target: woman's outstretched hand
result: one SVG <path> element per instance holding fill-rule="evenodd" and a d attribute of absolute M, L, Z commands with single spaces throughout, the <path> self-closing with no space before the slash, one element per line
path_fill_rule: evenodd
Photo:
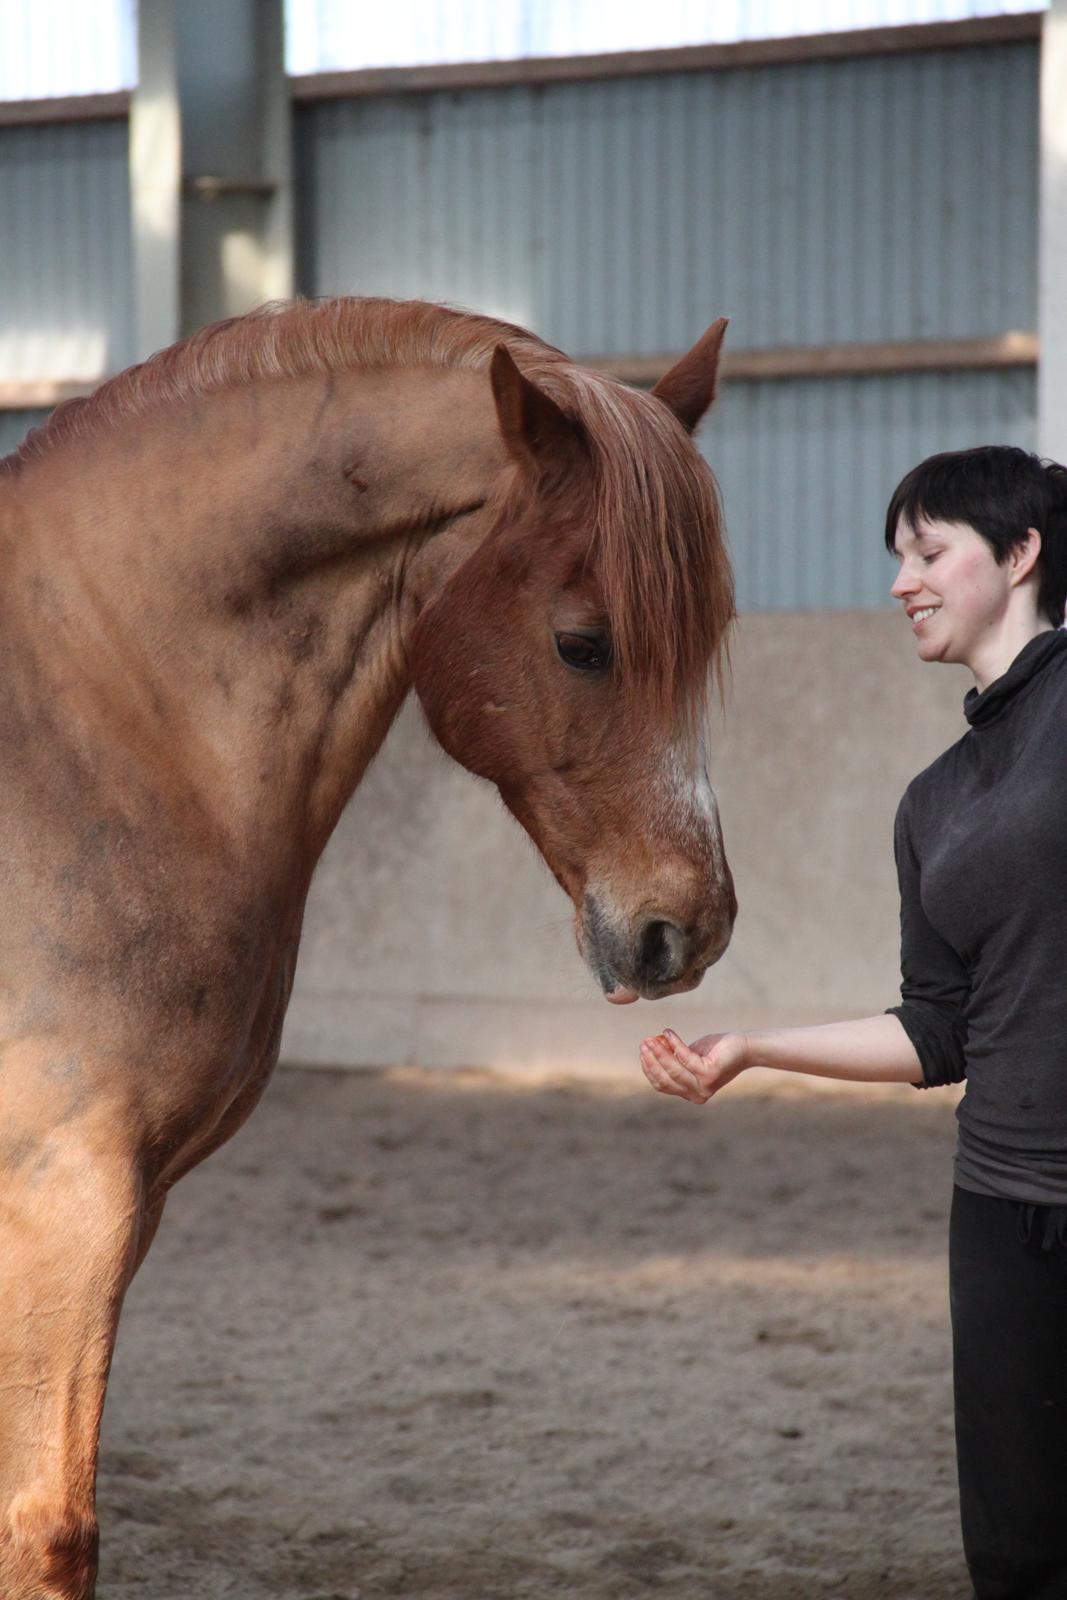
<path fill-rule="evenodd" d="M 641 1067 L 651 1085 L 660 1092 L 677 1096 L 697 1104 L 704 1104 L 751 1063 L 747 1060 L 747 1041 L 743 1034 L 729 1033 L 703 1036 L 687 1046 L 673 1030 L 667 1028 L 662 1034 L 645 1039 L 640 1048 Z"/>

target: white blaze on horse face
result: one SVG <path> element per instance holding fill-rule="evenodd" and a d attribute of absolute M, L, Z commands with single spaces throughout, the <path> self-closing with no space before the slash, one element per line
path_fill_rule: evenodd
<path fill-rule="evenodd" d="M 609 998 L 618 1002 L 644 994 L 649 998 L 691 989 L 709 965 L 720 958 L 730 939 L 736 905 L 720 827 L 718 805 L 708 778 L 706 742 L 703 737 L 666 747 L 650 784 L 646 821 L 649 850 L 636 876 L 625 858 L 612 863 L 604 877 L 590 880 L 579 924 L 579 943 Z"/>
<path fill-rule="evenodd" d="M 736 903 L 724 845 L 718 803 L 708 775 L 708 743 L 703 726 L 694 741 L 677 742 L 666 751 L 663 767 L 661 825 L 664 848 L 673 848 L 687 858 L 703 880 L 704 903 L 699 914 L 710 943 L 704 953 L 708 963 L 718 960 L 730 939 Z"/>
<path fill-rule="evenodd" d="M 710 848 L 713 875 L 718 879 L 722 876 L 725 864 L 718 805 L 708 774 L 708 755 L 706 735 L 702 727 L 694 744 L 677 743 L 668 748 L 663 765 L 663 791 L 670 820 L 685 842 L 706 843 Z"/>
<path fill-rule="evenodd" d="M 661 826 L 664 852 L 675 852 L 688 862 L 693 875 L 689 916 L 695 916 L 692 953 L 701 970 L 719 960 L 731 938 L 736 907 L 732 878 L 727 864 L 718 804 L 708 776 L 708 746 L 703 727 L 694 740 L 674 744 L 666 753 L 663 769 Z"/>

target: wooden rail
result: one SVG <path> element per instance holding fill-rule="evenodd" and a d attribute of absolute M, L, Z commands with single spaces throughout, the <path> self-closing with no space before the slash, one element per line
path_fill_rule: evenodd
<path fill-rule="evenodd" d="M 773 381 L 786 379 L 884 375 L 898 373 L 1027 368 L 1037 365 L 1039 340 L 1034 332 L 1015 331 L 984 338 L 835 344 L 726 351 L 723 361 L 723 375 L 731 382 Z M 106 375 L 79 379 L 0 382 L 0 410 L 49 409 L 63 399 L 87 394 L 104 381 Z M 583 365 L 596 368 L 637 386 L 650 386 L 671 367 L 678 355 L 666 353 L 658 355 L 590 355 L 579 358 Z"/>
<path fill-rule="evenodd" d="M 724 351 L 722 373 L 727 380 L 748 382 L 796 378 L 824 378 L 922 372 L 991 369 L 1035 366 L 1038 355 L 1037 334 L 1019 331 L 981 338 L 831 344 Z M 672 354 L 646 356 L 589 356 L 582 363 L 606 371 L 626 382 L 641 386 L 654 384 L 678 358 Z"/>
<path fill-rule="evenodd" d="M 88 395 L 105 380 L 107 375 L 103 374 L 95 377 L 67 379 L 19 380 L 0 380 L 0 411 L 50 409 L 63 400 Z"/>
<path fill-rule="evenodd" d="M 0 100 L 0 127 L 108 120 L 121 120 L 128 117 L 131 97 L 129 90 L 80 96 L 6 101 Z"/>

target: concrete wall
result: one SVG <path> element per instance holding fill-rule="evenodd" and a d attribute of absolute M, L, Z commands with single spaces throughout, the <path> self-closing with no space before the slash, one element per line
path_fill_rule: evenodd
<path fill-rule="evenodd" d="M 725 719 L 717 718 L 712 771 L 741 908 L 732 946 L 692 996 L 618 1009 L 607 1005 L 574 950 L 568 903 L 492 790 L 455 767 L 431 744 L 414 706 L 407 707 L 331 842 L 313 886 L 298 977 L 283 1047 L 285 1059 L 316 1063 L 480 1065 L 529 1070 L 631 1071 L 639 1038 L 668 1024 L 687 1034 L 762 1021 L 809 1021 L 882 1010 L 897 998 L 897 911 L 891 828 L 897 801 L 909 778 L 965 730 L 960 704 L 971 679 L 962 669 L 919 665 L 904 617 L 885 612 L 746 614 L 735 637 L 733 690 Z"/>

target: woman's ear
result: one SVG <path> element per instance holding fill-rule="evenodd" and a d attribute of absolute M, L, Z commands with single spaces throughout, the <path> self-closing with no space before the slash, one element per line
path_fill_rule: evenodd
<path fill-rule="evenodd" d="M 1012 585 L 1017 585 L 1023 582 L 1033 573 L 1038 561 L 1042 547 L 1042 536 L 1035 527 L 1027 527 L 1025 539 L 1012 550 L 1010 557 Z"/>

